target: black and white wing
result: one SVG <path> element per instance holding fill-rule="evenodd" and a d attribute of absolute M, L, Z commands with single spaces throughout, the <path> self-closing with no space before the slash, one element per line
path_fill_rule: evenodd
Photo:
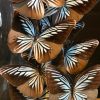
<path fill-rule="evenodd" d="M 63 6 L 65 1 L 63 0 L 43 0 L 46 4 L 47 6 L 54 7 L 59 7 Z"/>
<path fill-rule="evenodd" d="M 58 71 L 54 68 L 53 67 L 55 66 L 51 67 L 52 66 L 46 68 L 46 70 L 47 85 L 48 88 L 50 93 L 52 94 L 56 94 L 61 92 L 61 93 L 65 93 L 59 97 L 59 100 L 70 100 L 71 96 L 71 86 L 69 80 Z M 61 91 L 62 89 L 62 92 Z"/>
<path fill-rule="evenodd" d="M 33 27 L 33 23 L 29 20 L 30 19 L 24 16 L 20 15 L 19 16 L 21 23 L 22 26 L 25 32 L 26 32 L 31 36 L 35 36 L 36 35 L 36 31 L 34 25 Z"/>
<path fill-rule="evenodd" d="M 67 18 L 67 16 L 70 16 L 70 12 L 68 7 L 67 6 L 63 6 L 63 7 L 58 8 L 58 12 L 57 12 L 54 14 L 53 14 L 52 18 L 53 16 L 52 20 L 53 19 L 54 24 L 60 23 L 61 22 Z"/>
<path fill-rule="evenodd" d="M 66 0 L 65 2 L 67 7 L 71 7 L 78 6 L 84 4 L 84 2 L 88 2 L 88 0 Z"/>
<path fill-rule="evenodd" d="M 42 94 L 43 90 L 44 85 L 43 87 L 44 81 L 43 76 L 38 73 L 40 72 L 36 69 L 31 68 L 31 66 L 19 65 L 7 65 L 9 66 L 5 66 L 0 69 L 0 72 L 1 76 L 2 76 L 12 85 L 16 87 L 17 87 L 17 88 L 20 92 L 21 93 L 22 93 L 27 96 L 34 97 L 35 95 L 39 95 Z"/>
<path fill-rule="evenodd" d="M 32 16 L 36 19 L 40 19 L 43 18 L 44 14 L 44 5 L 42 0 L 29 0 L 28 4 L 27 2 L 28 7 L 32 9 L 33 13 L 34 16 Z"/>
<path fill-rule="evenodd" d="M 14 52 L 19 53 L 21 53 L 31 48 L 34 40 L 35 34 L 36 36 L 36 32 L 35 28 L 32 23 L 27 17 L 20 15 L 18 16 L 22 26 L 23 31 L 27 32 L 25 33 L 27 34 L 20 34 L 20 31 L 19 34 L 16 38 L 17 38 L 17 41 L 14 41 L 18 43 L 17 44 L 15 47 Z M 17 32 L 17 34 L 18 34 L 18 33 Z M 15 38 L 15 40 L 16 40 L 16 39 Z"/>
<path fill-rule="evenodd" d="M 79 68 L 79 70 L 81 66 L 81 68 L 85 66 L 86 66 L 87 62 L 93 53 L 96 48 L 99 44 L 99 41 L 97 40 L 89 40 L 91 41 L 87 41 L 83 43 L 77 44 L 68 49 L 64 51 L 65 53 L 64 62 L 66 67 L 69 72 L 70 72 L 72 71 L 70 70 L 75 71 L 75 69 Z"/>
<path fill-rule="evenodd" d="M 97 66 L 94 66 L 84 71 L 84 72 L 77 76 L 77 78 L 75 80 L 75 85 L 73 91 L 74 91 L 73 94 L 74 100 L 86 100 L 87 99 L 87 95 L 89 94 L 83 94 L 82 91 L 90 89 L 97 89 L 100 85 L 100 65 L 95 65 Z"/>
<path fill-rule="evenodd" d="M 56 13 L 57 11 L 58 13 L 59 8 L 53 7 L 47 7 L 45 11 L 44 17 L 47 17 L 52 15 Z"/>
<path fill-rule="evenodd" d="M 43 32 L 40 36 L 40 38 L 48 40 L 52 42 L 53 41 L 54 42 L 55 41 L 59 44 L 61 44 L 62 41 L 65 41 L 66 37 L 66 35 L 67 37 L 70 32 L 69 30 L 73 28 L 75 26 L 76 22 L 75 20 L 68 20 L 67 22 L 61 23 L 49 28 Z M 64 38 L 65 38 L 65 39 L 64 40 Z"/>

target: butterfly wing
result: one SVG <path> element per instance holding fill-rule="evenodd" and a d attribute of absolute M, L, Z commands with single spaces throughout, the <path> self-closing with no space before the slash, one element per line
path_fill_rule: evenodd
<path fill-rule="evenodd" d="M 69 20 L 69 23 L 65 23 L 59 24 L 53 27 L 48 28 L 48 29 L 41 34 L 40 35 L 38 39 L 36 41 L 33 47 L 34 54 L 34 58 L 40 63 L 46 62 L 50 60 L 55 58 L 61 50 L 63 43 L 68 36 L 70 32 L 71 31 L 73 26 L 75 25 L 75 21 L 72 20 L 71 23 Z"/>
<path fill-rule="evenodd" d="M 43 18 L 44 14 L 44 5 L 42 1 L 43 0 L 30 0 L 27 4 L 30 9 L 31 7 L 33 18 L 38 19 L 39 19 Z"/>
<path fill-rule="evenodd" d="M 55 7 L 59 7 L 63 6 L 64 2 L 64 0 L 58 0 L 60 1 L 56 0 L 44 0 L 44 2 L 48 5 L 46 6 Z"/>
<path fill-rule="evenodd" d="M 77 44 L 68 49 L 64 51 L 65 53 L 65 55 L 64 60 L 67 71 L 72 74 L 75 73 L 79 72 L 80 71 L 85 67 L 88 62 L 88 61 L 92 55 L 96 48 L 99 44 L 99 41 L 97 40 L 89 40 L 91 41 L 87 41 L 83 43 Z"/>
<path fill-rule="evenodd" d="M 47 86 L 50 93 L 52 94 L 65 93 L 58 98 L 61 100 L 70 100 L 71 96 L 71 88 L 69 80 L 65 77 L 58 71 L 53 67 L 55 66 L 48 65 L 46 69 L 46 74 Z"/>
<path fill-rule="evenodd" d="M 89 94 L 87 94 L 83 93 L 85 89 L 86 90 L 93 89 L 91 90 L 96 89 L 100 86 L 100 65 L 95 65 L 97 66 L 91 67 L 89 68 L 76 77 L 75 82 L 74 91 L 73 96 L 75 100 L 83 100 L 87 99 L 87 98 Z"/>
<path fill-rule="evenodd" d="M 52 26 L 43 32 L 40 36 L 40 38 L 42 38 L 48 41 L 51 41 L 55 43 L 60 44 L 64 43 L 65 41 L 68 37 L 73 28 L 76 24 L 76 21 L 72 19 L 73 20 L 68 20 L 65 22 L 63 22 L 53 26 L 52 28 Z"/>
<path fill-rule="evenodd" d="M 0 74 L 12 85 L 16 87 L 17 87 L 17 89 L 21 92 L 19 93 L 23 93 L 24 95 L 32 97 L 39 96 L 42 94 L 43 90 L 44 79 L 43 78 L 39 73 L 38 70 L 31 68 L 31 66 L 17 65 L 9 65 L 5 67 L 2 67 L 0 70 Z"/>
<path fill-rule="evenodd" d="M 34 40 L 30 37 L 34 37 L 36 35 L 36 31 L 32 23 L 27 17 L 23 16 L 18 13 L 15 13 L 15 15 L 13 23 L 13 28 L 10 32 L 8 36 L 8 45 L 12 52 L 17 53 L 21 53 L 29 49 L 30 48 L 31 48 L 33 41 Z M 18 28 L 16 28 L 16 21 L 18 24 L 17 23 Z M 22 26 L 22 30 L 21 28 Z"/>
<path fill-rule="evenodd" d="M 13 53 L 21 53 L 29 49 L 30 47 L 31 49 L 32 43 L 33 42 L 31 38 L 28 37 L 22 33 L 16 31 L 12 29 L 8 35 L 8 46 Z"/>

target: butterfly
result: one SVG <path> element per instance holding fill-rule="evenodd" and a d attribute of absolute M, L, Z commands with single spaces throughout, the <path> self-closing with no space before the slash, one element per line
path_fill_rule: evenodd
<path fill-rule="evenodd" d="M 8 36 L 8 45 L 11 51 L 15 53 L 22 53 L 28 50 L 29 52 L 29 58 L 28 56 L 29 60 L 33 55 L 34 59 L 35 59 L 40 63 L 48 61 L 56 57 L 59 52 L 60 52 L 63 45 L 63 44 L 68 37 L 71 31 L 75 25 L 75 21 L 74 20 L 70 20 L 66 22 L 53 26 L 52 26 L 49 28 L 48 28 L 44 31 L 43 32 L 35 30 L 37 29 L 37 25 L 35 28 L 35 26 L 32 22 L 31 20 L 24 16 L 17 14 L 15 18 L 15 20 L 13 24 L 13 27 Z M 16 24 L 17 22 L 19 26 L 18 19 L 20 23 L 21 22 L 20 26 L 16 27 Z M 21 27 L 22 25 L 22 29 Z"/>
<path fill-rule="evenodd" d="M 75 6 L 81 7 L 79 6 L 86 4 L 84 3 L 88 2 L 88 0 L 65 0 L 65 4 L 61 7 L 57 8 L 53 7 L 49 7 L 46 9 L 46 13 L 45 16 L 48 16 L 53 15 L 53 19 L 55 19 L 55 22 L 53 23 L 57 23 L 61 22 L 61 21 L 66 19 L 68 15 L 69 17 L 70 15 L 70 8 L 77 7 Z"/>
<path fill-rule="evenodd" d="M 96 48 L 99 44 L 99 41 L 95 39 L 93 39 L 88 41 L 87 41 L 83 43 L 81 43 L 71 46 L 69 44 L 68 48 L 67 45 L 63 48 L 65 48 L 64 51 L 64 62 L 66 69 L 69 73 L 74 74 L 79 72 L 85 68 L 90 58 L 94 52 Z"/>
<path fill-rule="evenodd" d="M 47 7 L 45 12 L 45 16 L 51 16 L 52 14 L 53 19 L 52 17 L 52 21 L 54 18 L 54 21 L 52 22 L 57 23 L 64 21 L 62 20 L 70 19 L 74 19 L 78 22 L 83 16 L 91 10 L 96 3 L 96 0 L 65 0 L 65 4 L 61 7 L 57 8 L 53 7 Z"/>
<path fill-rule="evenodd" d="M 73 77 L 69 74 L 68 73 L 64 74 L 62 74 L 62 72 L 56 69 L 55 66 L 49 65 L 46 67 L 46 74 L 47 86 L 50 93 L 54 95 L 59 94 L 61 95 L 58 95 L 58 99 L 56 100 L 88 100 L 88 95 L 90 94 L 86 94 L 86 92 L 84 91 L 90 90 L 97 89 L 100 85 L 100 65 L 97 65 L 93 67 L 91 67 L 88 69 L 84 71 L 80 74 L 77 74 L 77 75 Z"/>
<path fill-rule="evenodd" d="M 16 9 L 16 10 L 25 15 L 32 18 L 36 19 L 40 19 L 44 17 L 45 9 L 45 4 L 46 6 L 57 7 L 62 6 L 64 4 L 64 0 L 58 0 L 60 1 L 56 0 L 27 0 L 29 1 L 25 0 L 27 1 L 23 0 L 25 1 L 22 0 L 18 1 L 20 0 L 14 2 L 13 0 L 14 5 Z"/>
<path fill-rule="evenodd" d="M 33 66 L 29 65 L 7 65 L 1 68 L 0 67 L 0 72 L 1 76 L 5 78 L 10 84 L 18 89 L 20 93 L 21 93 L 26 96 L 33 97 L 31 98 L 36 98 L 41 96 L 44 90 L 45 82 L 45 64 L 38 64 Z"/>

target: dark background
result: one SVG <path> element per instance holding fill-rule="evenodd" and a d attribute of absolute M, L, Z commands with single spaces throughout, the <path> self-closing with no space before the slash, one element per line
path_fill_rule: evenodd
<path fill-rule="evenodd" d="M 86 16 L 85 15 L 83 19 L 82 19 L 85 23 L 86 24 L 84 29 L 78 33 L 77 38 L 76 36 L 76 40 L 81 41 L 83 41 L 91 39 L 98 39 L 100 42 L 100 1 L 93 9 L 93 10 L 89 12 Z M 4 43 L 3 45 L 1 39 L 0 42 L 0 66 L 4 65 L 9 63 L 11 55 L 10 57 L 10 50 L 9 52 L 7 48 L 5 48 Z M 7 89 L 7 85 L 5 81 L 0 77 L 0 100 L 9 100 Z M 91 66 L 95 65 L 96 64 L 100 64 L 100 46 L 99 46 L 90 60 L 88 65 Z M 99 93 L 98 97 L 100 97 L 100 90 L 99 88 Z"/>

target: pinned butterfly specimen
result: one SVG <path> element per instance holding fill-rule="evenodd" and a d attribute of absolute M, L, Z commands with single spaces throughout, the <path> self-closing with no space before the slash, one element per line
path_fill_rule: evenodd
<path fill-rule="evenodd" d="M 53 7 L 48 7 L 46 10 L 45 16 L 49 16 L 52 15 L 54 20 L 55 20 L 54 23 L 58 23 L 64 20 L 66 20 L 66 18 L 69 19 L 73 19 L 77 20 L 77 23 L 84 15 L 84 14 L 88 13 L 93 7 L 95 5 L 96 1 L 97 0 L 65 0 L 65 4 L 61 7 L 57 8 Z"/>
<path fill-rule="evenodd" d="M 27 51 L 29 55 L 28 58 L 29 58 L 28 60 L 32 57 L 38 61 L 36 62 L 43 63 L 41 62 L 46 62 L 50 60 L 55 58 L 61 50 L 61 49 L 63 45 L 63 44 L 68 37 L 71 31 L 75 25 L 75 20 L 69 20 L 66 22 L 58 24 L 59 25 L 52 26 L 49 28 L 48 28 L 42 32 L 41 33 L 41 29 L 40 32 L 38 26 L 35 27 L 35 26 L 32 22 L 31 20 L 24 16 L 17 14 L 15 17 L 14 24 L 13 22 L 13 27 L 10 33 L 9 32 L 8 41 L 8 45 L 11 51 L 15 53 L 23 53 Z M 18 19 L 20 23 L 19 24 L 18 23 Z M 20 24 L 20 26 L 16 26 Z M 21 27 L 22 25 L 22 29 Z M 17 25 L 16 24 L 17 22 Z"/>
<path fill-rule="evenodd" d="M 40 19 L 44 17 L 45 9 L 45 5 L 48 6 L 55 7 L 59 7 L 63 5 L 64 4 L 64 0 L 27 0 L 29 1 L 25 0 L 24 1 L 22 0 L 17 0 L 19 1 L 13 0 L 14 6 L 15 6 L 17 11 L 25 15 L 34 19 Z"/>
<path fill-rule="evenodd" d="M 90 90 L 97 89 L 100 85 L 100 65 L 98 65 L 91 67 L 88 69 L 84 71 L 80 74 L 77 75 L 73 77 L 69 74 L 68 73 L 64 74 L 55 68 L 55 66 L 50 65 L 46 67 L 46 72 L 47 86 L 50 93 L 54 95 L 59 94 L 60 94 L 56 100 L 90 100 L 88 96 L 89 94 L 86 92 L 84 91 Z"/>
<path fill-rule="evenodd" d="M 48 16 L 49 15 L 50 16 L 50 14 L 53 15 L 53 19 L 57 19 L 55 20 L 55 23 L 58 23 L 61 22 L 62 20 L 65 20 L 67 18 L 67 16 L 70 16 L 70 8 L 78 6 L 80 7 L 81 5 L 84 5 L 86 2 L 88 2 L 88 0 L 65 0 L 65 3 L 64 6 L 58 8 L 53 8 L 52 6 L 51 8 L 48 7 L 48 8 L 46 9 L 46 13 L 45 16 Z M 54 13 L 55 13 L 55 14 Z M 53 14 L 54 14 L 54 15 Z"/>
<path fill-rule="evenodd" d="M 87 42 L 77 44 L 73 46 L 68 46 L 68 48 L 66 44 L 65 48 L 64 53 L 64 62 L 66 69 L 69 73 L 74 74 L 79 72 L 83 70 L 86 66 L 90 58 L 94 52 L 96 48 L 99 44 L 99 41 L 94 39 L 93 40 L 85 41 Z"/>
<path fill-rule="evenodd" d="M 17 88 L 19 91 L 21 93 L 26 96 L 33 97 L 31 98 L 36 98 L 41 96 L 44 90 L 45 82 L 45 73 L 44 75 L 45 69 L 44 71 L 45 67 L 45 64 L 39 65 L 41 64 L 38 64 L 33 66 L 27 65 L 9 65 L 5 66 L 0 69 L 0 73 L 2 76 L 3 77 L 13 86 Z"/>

